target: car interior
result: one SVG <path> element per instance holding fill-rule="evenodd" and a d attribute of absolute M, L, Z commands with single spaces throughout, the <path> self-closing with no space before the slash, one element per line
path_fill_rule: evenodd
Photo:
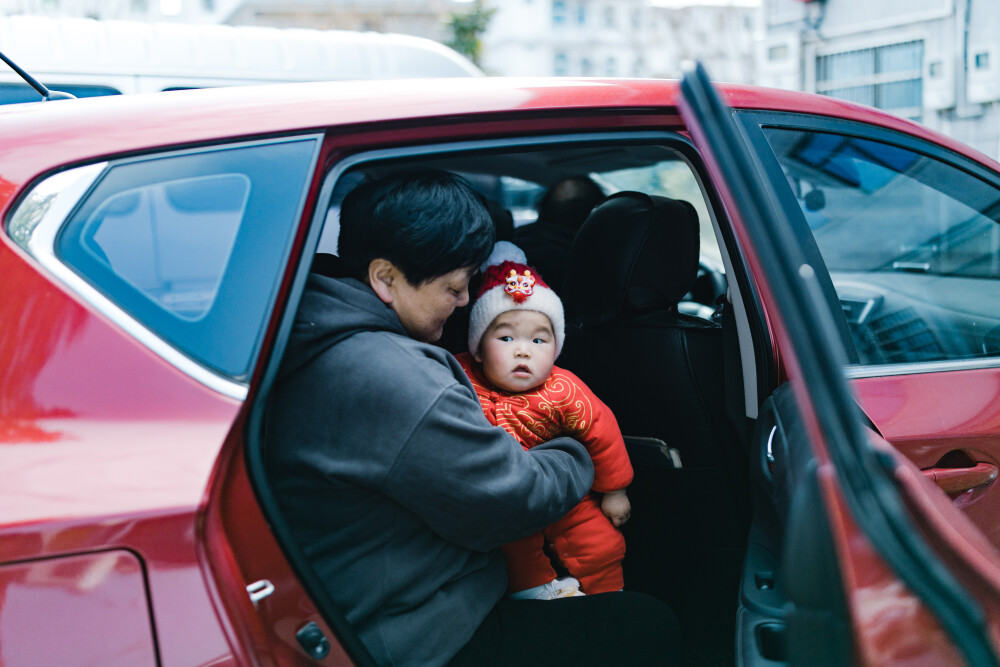
<path fill-rule="evenodd" d="M 770 664 L 784 660 L 786 614 L 780 555 L 792 505 L 790 478 L 809 466 L 808 443 L 782 435 L 782 457 L 769 457 L 776 438 L 762 423 L 778 424 L 776 398 L 768 399 L 768 419 L 756 419 L 767 388 L 773 385 L 763 326 L 750 286 L 729 256 L 734 242 L 713 213 L 719 206 L 705 187 L 696 151 L 683 136 L 659 133 L 654 138 L 623 135 L 445 147 L 413 150 L 411 154 L 358 156 L 328 175 L 329 203 L 312 271 L 335 272 L 339 201 L 363 179 L 400 169 L 431 167 L 455 172 L 467 178 L 488 202 L 500 238 L 529 239 L 535 255 L 550 263 L 561 253 L 564 273 L 559 290 L 567 316 L 566 344 L 557 364 L 577 374 L 616 414 L 636 473 L 629 490 L 633 518 L 622 528 L 628 547 L 623 567 L 627 589 L 660 597 L 678 614 L 685 639 L 686 665 L 732 664 L 739 651 L 745 664 Z M 605 196 L 570 234 L 537 234 L 539 203 L 549 189 L 573 177 L 596 182 Z M 439 344 L 456 353 L 464 350 L 468 307 L 453 315 Z M 780 409 L 782 423 L 795 424 L 794 405 L 786 399 Z M 783 471 L 789 457 L 796 470 Z"/>

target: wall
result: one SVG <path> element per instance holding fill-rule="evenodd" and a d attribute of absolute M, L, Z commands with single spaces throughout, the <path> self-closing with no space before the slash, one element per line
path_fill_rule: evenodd
<path fill-rule="evenodd" d="M 757 48 L 757 71 L 762 85 L 824 93 L 818 61 L 853 51 L 859 57 L 886 55 L 896 44 L 913 43 L 920 45 L 919 61 L 914 72 L 879 71 L 856 79 L 859 86 L 872 82 L 886 91 L 896 78 L 917 78 L 910 86 L 919 86 L 921 94 L 916 108 L 894 109 L 887 93 L 868 103 L 911 118 L 966 143 L 994 158 L 1000 153 L 1000 44 L 1000 3 L 994 0 L 829 0 L 804 3 L 793 0 L 762 0 L 762 39 Z"/>
<path fill-rule="evenodd" d="M 754 39 L 756 8 L 733 5 L 726 0 L 710 5 L 673 8 L 654 6 L 647 0 L 493 0 L 489 4 L 497 10 L 483 39 L 483 63 L 487 73 L 518 76 L 591 76 L 676 78 L 685 59 L 702 59 L 713 76 L 721 80 L 752 82 L 754 75 Z"/>

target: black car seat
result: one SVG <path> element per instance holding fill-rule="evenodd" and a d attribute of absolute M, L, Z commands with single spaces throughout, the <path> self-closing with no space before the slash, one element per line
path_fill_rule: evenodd
<path fill-rule="evenodd" d="M 699 267 L 699 221 L 691 203 L 632 191 L 613 194 L 594 209 L 573 241 L 562 293 L 568 323 L 565 348 L 557 363 L 577 374 L 613 411 L 626 438 L 636 475 L 630 491 L 633 519 L 624 529 L 628 546 L 625 564 L 626 588 L 642 590 L 668 600 L 683 615 L 701 617 L 702 622 L 732 623 L 732 616 L 718 616 L 717 604 L 734 607 L 747 522 L 746 493 L 747 464 L 726 415 L 723 339 L 719 324 L 678 312 L 677 305 L 694 283 Z"/>
<path fill-rule="evenodd" d="M 695 209 L 689 202 L 623 191 L 609 197 L 594 210 L 577 235 L 571 251 L 563 297 L 572 340 L 561 363 L 575 367 L 584 379 L 614 410 L 626 434 L 658 437 L 679 451 L 683 468 L 701 468 L 719 463 L 729 439 L 725 426 L 722 365 L 723 355 L 721 328 L 712 322 L 677 312 L 677 305 L 694 283 L 699 267 L 699 223 Z"/>
<path fill-rule="evenodd" d="M 538 217 L 536 222 L 515 228 L 513 241 L 525 252 L 529 264 L 537 270 L 548 285 L 558 292 L 561 288 L 571 244 L 577 232 L 593 208 L 605 198 L 605 194 L 598 184 L 587 176 L 579 175 L 562 179 L 548 188 L 538 205 Z"/>

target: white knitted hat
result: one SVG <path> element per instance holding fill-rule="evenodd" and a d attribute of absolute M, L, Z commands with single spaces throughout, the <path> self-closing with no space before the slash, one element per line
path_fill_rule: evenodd
<path fill-rule="evenodd" d="M 483 273 L 483 281 L 470 314 L 468 341 L 469 351 L 475 356 L 478 352 L 481 338 L 494 319 L 503 313 L 512 310 L 536 311 L 548 316 L 555 336 L 556 356 L 561 352 L 565 337 L 565 318 L 561 300 L 536 272 L 529 267 L 524 252 L 510 241 L 498 241 L 486 261 L 480 267 Z"/>

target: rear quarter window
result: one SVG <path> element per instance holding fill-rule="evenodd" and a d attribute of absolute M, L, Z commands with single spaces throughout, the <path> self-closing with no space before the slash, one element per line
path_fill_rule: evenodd
<path fill-rule="evenodd" d="M 126 312 L 196 362 L 232 379 L 242 380 L 249 374 L 306 196 L 319 139 L 310 137 L 184 152 L 112 163 L 68 219 L 55 240 L 57 257 Z"/>

